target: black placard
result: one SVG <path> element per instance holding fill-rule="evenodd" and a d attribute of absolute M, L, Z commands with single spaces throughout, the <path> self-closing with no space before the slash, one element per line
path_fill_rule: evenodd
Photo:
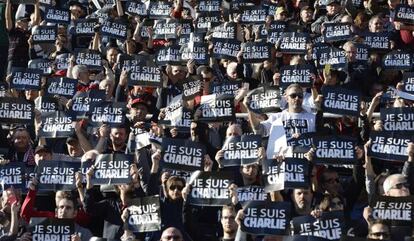
<path fill-rule="evenodd" d="M 94 174 L 91 181 L 94 185 L 117 184 L 126 184 L 130 183 L 131 179 L 130 172 L 130 166 L 132 162 L 133 156 L 119 153 L 113 154 L 102 154 L 97 157 L 94 165 L 95 169 Z"/>
<path fill-rule="evenodd" d="M 271 46 L 268 44 L 264 42 L 247 42 L 242 44 L 242 49 L 243 55 L 242 53 L 243 60 L 247 63 L 259 63 L 264 61 L 270 59 L 271 55 Z"/>
<path fill-rule="evenodd" d="M 374 51 L 387 52 L 389 51 L 391 45 L 390 44 L 390 40 L 391 40 L 388 32 L 386 30 L 385 32 L 373 33 L 366 33 L 366 35 L 364 37 L 364 43 L 369 46 L 370 51 Z"/>
<path fill-rule="evenodd" d="M 76 188 L 75 182 L 76 182 L 75 178 L 75 174 L 78 170 L 80 166 L 80 163 L 61 161 L 51 161 L 40 161 L 37 170 L 37 174 L 39 182 L 38 187 L 41 190 L 49 190 L 53 191 L 64 190 L 70 191 Z"/>
<path fill-rule="evenodd" d="M 52 73 L 52 61 L 48 59 L 40 58 L 36 59 L 33 59 L 28 62 L 28 68 L 30 69 L 41 70 L 43 75 L 48 75 Z"/>
<path fill-rule="evenodd" d="M 190 42 L 190 44 L 185 43 L 182 47 L 180 51 L 181 53 L 181 58 L 183 61 L 194 60 L 196 64 L 203 65 L 208 63 L 210 56 L 208 52 L 207 44 L 201 43 Z"/>
<path fill-rule="evenodd" d="M 156 19 L 169 18 L 171 13 L 172 8 L 172 4 L 171 2 L 163 1 L 150 1 L 149 3 L 148 10 L 149 18 L 152 19 Z"/>
<path fill-rule="evenodd" d="M 76 92 L 76 88 L 78 81 L 75 79 L 68 78 L 64 77 L 54 77 L 52 78 L 48 78 L 47 81 L 46 96 L 52 96 L 57 95 L 72 98 Z"/>
<path fill-rule="evenodd" d="M 395 9 L 395 16 L 394 21 L 401 22 L 406 24 L 413 25 L 414 23 L 414 7 L 410 6 L 407 4 L 398 4 Z"/>
<path fill-rule="evenodd" d="M 40 96 L 35 99 L 35 108 L 41 112 L 41 113 L 45 112 L 49 112 L 56 111 L 59 109 L 59 104 L 57 99 L 53 97 L 41 96 Z"/>
<path fill-rule="evenodd" d="M 100 31 L 103 36 L 109 36 L 107 37 L 118 39 L 122 41 L 125 41 L 127 37 L 127 25 L 125 22 L 121 21 L 113 20 L 115 21 L 108 20 L 106 21 L 104 21 L 101 26 Z"/>
<path fill-rule="evenodd" d="M 404 84 L 404 89 L 402 90 L 411 94 L 414 94 L 414 72 L 405 72 L 404 71 L 402 80 Z"/>
<path fill-rule="evenodd" d="M 3 166 L 2 164 L 0 167 L 0 186 L 5 190 L 12 186 L 16 189 L 24 189 L 25 187 L 25 170 L 26 168 L 24 163 L 22 162 L 11 162 Z M 0 159 L 4 159 L 4 157 L 0 157 Z"/>
<path fill-rule="evenodd" d="M 34 44 L 47 43 L 55 43 L 56 37 L 57 39 L 57 30 L 56 26 L 42 26 L 38 25 L 32 28 L 32 39 Z"/>
<path fill-rule="evenodd" d="M 294 234 L 298 234 L 306 236 L 312 236 L 325 238 L 329 240 L 338 240 L 341 238 L 344 221 L 343 211 L 334 211 L 332 212 L 323 212 L 320 218 L 316 218 L 310 215 L 308 216 L 304 216 L 296 217 L 292 219 L 293 229 Z"/>
<path fill-rule="evenodd" d="M 265 22 L 267 15 L 268 10 L 262 5 L 260 6 L 253 6 L 243 7 L 241 13 L 240 19 L 240 23 L 251 24 L 261 24 Z"/>
<path fill-rule="evenodd" d="M 370 138 L 372 139 L 372 143 L 367 154 L 372 157 L 384 160 L 391 160 L 406 161 L 408 157 L 408 152 L 407 150 L 408 144 L 411 140 L 412 136 L 408 134 L 397 133 L 391 132 L 387 132 L 381 131 L 383 132 L 371 132 Z"/>
<path fill-rule="evenodd" d="M 140 1 L 134 0 L 128 0 L 125 6 L 125 12 L 131 15 L 146 17 L 148 13 L 148 10 L 146 4 Z"/>
<path fill-rule="evenodd" d="M 412 69 L 412 64 L 413 66 L 412 60 L 412 54 L 408 53 L 409 52 L 397 51 L 393 51 L 389 53 L 388 53 L 383 57 L 382 61 L 382 65 L 383 69 L 400 70 L 408 70 Z"/>
<path fill-rule="evenodd" d="M 162 85 L 161 70 L 159 67 L 152 63 L 140 63 L 138 64 L 129 66 L 128 79 L 128 84 L 129 86 L 133 86 L 137 85 L 142 86 L 161 87 Z"/>
<path fill-rule="evenodd" d="M 156 39 L 176 39 L 177 37 L 177 30 L 178 24 L 177 20 L 173 19 L 162 19 L 158 20 L 155 20 L 154 27 L 154 31 L 153 38 Z"/>
<path fill-rule="evenodd" d="M 370 202 L 370 206 L 372 209 L 372 214 L 371 214 L 374 219 L 379 219 L 391 222 L 392 225 L 399 226 L 404 226 L 408 225 L 411 226 L 413 218 L 414 196 L 403 197 L 399 197 L 383 196 L 374 195 Z"/>
<path fill-rule="evenodd" d="M 173 98 L 173 99 L 165 109 L 165 117 L 163 120 L 159 120 L 159 123 L 165 125 L 173 127 L 178 129 L 178 131 L 183 132 L 188 132 L 192 121 L 192 111 L 188 109 L 183 107 L 182 95 L 179 95 Z"/>
<path fill-rule="evenodd" d="M 331 42 L 344 41 L 349 40 L 352 36 L 351 24 L 349 23 L 324 23 L 324 29 L 325 27 L 323 34 L 325 42 Z"/>
<path fill-rule="evenodd" d="M 74 127 L 72 123 L 75 120 L 72 116 L 62 111 L 57 111 L 55 112 L 46 112 L 42 113 L 42 125 L 39 134 L 39 136 L 47 138 L 55 138 L 68 137 L 74 134 Z"/>
<path fill-rule="evenodd" d="M 309 165 L 307 160 L 303 160 L 287 158 L 283 162 L 279 162 L 276 160 L 270 159 L 266 159 L 263 163 L 263 177 L 265 185 L 265 191 L 270 192 L 290 189 L 299 188 L 307 188 L 310 186 L 309 173 Z"/>
<path fill-rule="evenodd" d="M 90 18 L 86 19 L 76 19 L 74 22 L 73 34 L 75 35 L 88 36 L 93 36 L 95 33 L 94 28 L 98 23 L 98 19 L 94 18 Z"/>
<path fill-rule="evenodd" d="M 314 144 L 313 139 L 315 135 L 315 133 L 313 132 L 309 132 L 307 133 L 303 133 L 297 138 L 293 138 L 291 139 L 287 142 L 288 146 L 297 147 L 308 147 L 310 148 Z"/>
<path fill-rule="evenodd" d="M 331 47 L 327 47 L 329 48 L 325 48 L 317 50 L 316 55 L 317 53 L 317 65 L 319 69 L 323 69 L 325 65 L 331 65 L 331 68 L 336 69 L 344 69 L 347 63 L 345 51 L 342 50 L 337 48 Z"/>
<path fill-rule="evenodd" d="M 257 201 L 252 201 L 248 202 L 244 209 L 245 216 L 241 224 L 241 230 L 248 233 L 259 235 L 286 235 L 291 217 L 291 204 L 287 202 L 279 202 Z"/>
<path fill-rule="evenodd" d="M 98 51 L 89 50 L 86 50 L 75 53 L 75 63 L 78 65 L 83 65 L 87 66 L 89 70 L 101 70 L 103 69 L 102 60 L 102 56 L 100 52 Z"/>
<path fill-rule="evenodd" d="M 265 26 L 261 26 L 260 30 L 260 34 L 261 34 L 263 38 L 267 39 L 267 43 L 268 42 L 272 44 L 275 44 L 280 41 L 280 37 L 282 36 L 286 29 L 287 25 L 287 23 L 283 21 L 272 21 L 270 24 L 268 29 L 265 28 Z"/>
<path fill-rule="evenodd" d="M 244 135 L 240 136 L 235 136 L 227 138 L 222 147 L 223 152 L 223 156 L 222 165 L 226 167 L 227 166 L 234 166 L 247 165 L 255 163 L 259 160 L 259 149 L 261 146 L 261 135 Z"/>
<path fill-rule="evenodd" d="M 260 186 L 246 186 L 242 187 L 238 187 L 237 189 L 238 201 L 243 204 L 244 203 L 250 201 L 263 201 L 268 200 L 267 195 L 268 194 L 264 191 L 264 187 Z"/>
<path fill-rule="evenodd" d="M 222 0 L 200 0 L 198 3 L 197 13 L 198 12 L 216 12 L 216 13 L 221 11 L 221 6 Z"/>
<path fill-rule="evenodd" d="M 166 172 L 170 173 L 171 176 L 177 176 L 183 178 L 186 182 L 187 183 L 188 183 L 192 180 L 190 180 L 192 172 L 188 171 L 179 170 L 164 168 L 163 167 L 162 172 Z"/>
<path fill-rule="evenodd" d="M 403 107 L 401 108 L 383 108 L 380 113 L 382 122 L 383 122 L 384 131 L 399 132 L 413 132 L 414 130 L 414 108 L 412 107 Z"/>
<path fill-rule="evenodd" d="M 188 196 L 188 203 L 193 205 L 200 206 L 222 206 L 231 203 L 231 198 L 230 194 L 229 187 L 233 180 L 233 176 L 229 173 L 223 172 L 205 172 L 195 171 L 191 177 L 191 190 Z"/>
<path fill-rule="evenodd" d="M 57 9 L 52 7 L 48 7 L 45 9 L 45 13 L 44 17 L 46 21 L 47 22 L 61 24 L 69 24 L 71 20 L 70 17 L 70 11 L 66 9 Z"/>
<path fill-rule="evenodd" d="M 74 234 L 75 229 L 74 226 L 74 219 L 60 219 L 40 217 L 32 217 L 30 220 L 30 229 L 32 233 L 31 240 L 63 240 L 67 241 L 71 240 L 71 235 Z"/>
<path fill-rule="evenodd" d="M 139 34 L 141 38 L 147 40 L 149 37 L 149 28 L 153 28 L 154 22 L 154 20 L 144 19 L 142 23 L 141 24 L 141 28 Z"/>
<path fill-rule="evenodd" d="M 237 28 L 237 24 L 233 22 L 227 22 L 213 28 L 212 31 L 212 37 L 215 39 L 236 39 L 237 35 L 236 36 Z"/>
<path fill-rule="evenodd" d="M 160 207 L 159 196 L 147 196 L 149 197 L 136 198 L 131 201 L 131 205 L 127 207 L 128 213 L 128 222 L 127 220 L 128 229 L 135 233 L 152 232 L 161 230 L 161 216 Z"/>
<path fill-rule="evenodd" d="M 209 88 L 209 93 L 212 94 L 223 94 L 232 95 L 236 96 L 243 83 L 240 81 L 229 81 L 217 82 L 213 81 L 215 82 L 211 82 Z"/>
<path fill-rule="evenodd" d="M 181 47 L 177 45 L 173 46 L 171 46 L 162 48 L 157 52 L 156 57 L 156 64 L 159 66 L 164 66 L 168 64 L 177 65 L 181 64 L 182 61 L 181 56 L 181 51 L 180 53 Z"/>
<path fill-rule="evenodd" d="M 151 64 L 152 63 L 149 59 L 148 56 L 142 55 L 137 55 L 119 54 L 117 58 L 117 62 L 119 63 L 119 70 L 128 72 L 131 68 L 131 66 L 144 66 L 148 63 L 147 62 Z"/>
<path fill-rule="evenodd" d="M 40 90 L 41 84 L 42 71 L 40 70 L 24 68 L 13 68 L 12 73 L 10 84 L 10 88 L 12 89 L 21 90 Z"/>
<path fill-rule="evenodd" d="M 163 154 L 161 160 L 162 166 L 168 168 L 185 170 L 192 171 L 199 170 L 203 169 L 204 157 L 206 153 L 206 149 L 204 145 L 200 143 L 191 141 L 191 140 L 164 138 L 161 144 Z"/>
<path fill-rule="evenodd" d="M 280 40 L 278 46 L 280 50 L 282 53 L 291 54 L 306 54 L 308 50 L 307 49 L 307 45 L 310 41 L 310 39 L 309 34 L 305 33 L 289 32 L 284 32 L 280 38 Z"/>
<path fill-rule="evenodd" d="M 70 54 L 66 53 L 58 55 L 57 55 L 54 61 L 55 69 L 58 70 L 67 70 L 69 68 L 70 58 Z"/>
<path fill-rule="evenodd" d="M 201 97 L 201 115 L 199 120 L 203 121 L 212 122 L 218 122 L 229 121 L 234 120 L 235 116 L 234 101 L 234 96 L 230 95 L 219 95 L 213 94 L 211 95 L 205 95 Z"/>
<path fill-rule="evenodd" d="M 197 14 L 195 24 L 195 32 L 200 33 L 204 33 L 211 29 L 212 28 L 219 25 L 221 23 L 221 19 L 219 14 L 207 12 L 203 12 L 205 13 L 201 13 Z"/>
<path fill-rule="evenodd" d="M 11 124 L 15 123 L 26 124 L 33 124 L 34 116 L 34 104 L 28 102 L 24 99 L 18 98 L 2 97 L 4 98 L 0 98 L 0 123 L 6 123 Z"/>
<path fill-rule="evenodd" d="M 124 124 L 125 120 L 126 107 L 126 103 L 122 102 L 101 102 L 100 104 L 94 105 L 90 107 L 89 119 L 91 123 L 96 126 L 99 126 L 103 124 L 107 124 L 114 127 Z"/>
<path fill-rule="evenodd" d="M 356 48 L 356 60 L 361 61 L 368 61 L 369 57 L 368 52 L 369 54 L 369 47 L 365 44 L 355 43 L 354 45 Z"/>
<path fill-rule="evenodd" d="M 355 116 L 359 116 L 360 108 L 361 96 L 359 92 L 342 88 L 340 87 L 335 87 L 326 86 L 322 89 L 323 99 L 323 108 L 324 112 L 332 113 L 337 114 Z"/>
<path fill-rule="evenodd" d="M 233 39 L 215 39 L 211 42 L 213 42 L 213 57 L 219 59 L 226 59 L 232 61 L 237 61 L 237 56 L 241 49 L 241 42 L 237 40 Z"/>
<path fill-rule="evenodd" d="M 308 236 L 296 235 L 293 235 L 289 236 L 285 236 L 283 237 L 283 241 L 328 241 L 328 239 L 320 238 L 321 237 Z M 358 239 L 354 241 L 362 241 Z M 365 241 L 364 239 L 363 241 Z"/>
<path fill-rule="evenodd" d="M 280 81 L 279 85 L 283 88 L 285 88 L 291 84 L 296 83 L 300 85 L 305 88 L 310 87 L 313 85 L 312 73 L 314 76 L 314 69 L 313 65 L 307 64 L 304 65 L 290 65 L 282 66 L 279 72 L 280 72 Z"/>
<path fill-rule="evenodd" d="M 196 79 L 197 80 L 189 79 L 187 81 L 183 83 L 183 96 L 182 94 L 183 100 L 188 100 L 192 99 L 200 94 L 200 91 L 202 91 L 203 84 L 202 80 Z"/>
<path fill-rule="evenodd" d="M 351 137 L 335 136 L 318 137 L 313 137 L 313 141 L 316 147 L 315 156 L 315 163 L 332 164 L 343 164 L 350 165 L 355 164 L 357 158 L 355 151 L 356 143 L 356 139 Z"/>
<path fill-rule="evenodd" d="M 263 86 L 255 89 L 251 91 L 247 94 L 246 98 L 248 98 L 248 104 L 247 108 L 251 111 L 261 114 L 272 112 L 278 112 L 280 109 L 280 101 L 281 97 L 280 93 L 280 89 L 274 86 Z"/>
<path fill-rule="evenodd" d="M 90 110 L 90 107 L 104 101 L 106 97 L 105 90 L 100 90 L 95 89 L 85 92 L 78 92 L 72 99 L 72 105 L 71 109 L 76 116 L 76 119 L 83 119 L 87 118 L 87 115 Z"/>

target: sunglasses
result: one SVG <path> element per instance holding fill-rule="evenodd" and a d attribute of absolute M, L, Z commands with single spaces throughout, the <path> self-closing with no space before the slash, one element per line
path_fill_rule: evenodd
<path fill-rule="evenodd" d="M 178 185 L 171 185 L 169 188 L 171 191 L 176 190 L 182 191 L 183 187 L 184 186 Z"/>
<path fill-rule="evenodd" d="M 385 232 L 376 232 L 374 233 L 370 233 L 371 236 L 380 237 L 381 236 L 385 237 L 389 237 L 389 233 Z"/>
<path fill-rule="evenodd" d="M 410 188 L 410 184 L 405 182 L 406 183 L 401 183 L 395 184 L 395 185 L 390 188 L 392 189 L 402 189 L 404 187 L 408 189 Z"/>
<path fill-rule="evenodd" d="M 303 99 L 303 94 L 297 93 L 293 93 L 288 96 L 293 99 L 294 99 L 298 97 L 299 99 Z"/>

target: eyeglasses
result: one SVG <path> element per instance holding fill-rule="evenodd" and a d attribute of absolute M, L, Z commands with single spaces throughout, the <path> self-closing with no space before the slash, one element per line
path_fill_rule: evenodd
<path fill-rule="evenodd" d="M 390 188 L 392 189 L 402 189 L 404 187 L 408 189 L 410 188 L 410 184 L 405 182 L 404 183 L 400 183 L 396 184 L 395 185 Z"/>
<path fill-rule="evenodd" d="M 388 237 L 391 235 L 387 232 L 376 232 L 368 234 L 371 236 L 379 237 L 383 236 L 384 237 Z"/>
<path fill-rule="evenodd" d="M 293 99 L 294 99 L 298 97 L 299 99 L 303 99 L 303 94 L 299 93 L 293 93 L 288 96 Z"/>
<path fill-rule="evenodd" d="M 178 191 L 182 191 L 183 187 L 184 186 L 178 185 L 172 185 L 168 188 L 172 191 L 177 189 Z"/>

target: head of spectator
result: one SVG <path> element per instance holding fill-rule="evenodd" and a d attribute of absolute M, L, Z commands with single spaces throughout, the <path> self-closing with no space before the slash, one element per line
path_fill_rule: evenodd
<path fill-rule="evenodd" d="M 230 81 L 231 80 L 235 80 L 239 77 L 238 74 L 238 64 L 235 62 L 232 62 L 228 63 L 228 64 L 226 68 L 226 74 Z"/>
<path fill-rule="evenodd" d="M 288 86 L 285 91 L 285 95 L 287 100 L 288 106 L 288 112 L 293 113 L 299 113 L 303 111 L 302 105 L 303 101 L 303 91 L 300 85 L 298 84 L 292 84 Z"/>
<path fill-rule="evenodd" d="M 239 136 L 241 136 L 243 134 L 242 129 L 240 125 L 241 124 L 234 123 L 229 125 L 226 131 L 226 137 Z"/>
<path fill-rule="evenodd" d="M 39 98 L 39 91 L 37 90 L 25 90 L 25 94 L 26 100 L 30 101 L 34 101 L 38 96 Z"/>
<path fill-rule="evenodd" d="M 190 127 L 190 137 L 192 141 L 198 142 L 202 142 L 208 140 L 208 125 L 205 123 L 198 121 L 192 121 Z"/>
<path fill-rule="evenodd" d="M 393 10 L 394 9 L 395 9 L 398 4 L 400 4 L 401 1 L 399 0 L 389 0 L 387 1 L 389 9 Z"/>
<path fill-rule="evenodd" d="M 75 65 L 72 70 L 73 77 L 77 79 L 80 83 L 87 84 L 89 84 L 90 80 L 89 76 L 89 72 L 87 66 L 83 65 Z"/>
<path fill-rule="evenodd" d="M 312 210 L 312 206 L 313 194 L 312 190 L 309 188 L 296 188 L 298 189 L 294 189 L 291 195 L 291 198 L 293 202 L 295 209 L 296 213 L 300 215 L 309 215 Z"/>
<path fill-rule="evenodd" d="M 78 1 L 74 0 L 69 2 L 69 8 L 71 15 L 71 20 L 75 20 L 80 18 L 86 14 L 85 9 L 85 7 Z"/>
<path fill-rule="evenodd" d="M 35 159 L 36 165 L 40 165 L 38 164 L 40 163 L 38 162 L 46 160 L 44 161 L 52 160 L 52 151 L 49 146 L 44 145 L 40 145 L 36 147 L 35 152 Z"/>
<path fill-rule="evenodd" d="M 275 16 L 275 20 L 278 21 L 286 21 L 286 20 L 288 16 L 288 11 L 283 7 L 279 7 L 276 9 Z"/>
<path fill-rule="evenodd" d="M 373 33 L 383 32 L 384 30 L 384 24 L 383 19 L 378 15 L 376 15 L 370 18 L 368 26 L 369 26 L 369 31 Z"/>
<path fill-rule="evenodd" d="M 334 86 L 339 84 L 340 80 L 339 79 L 339 71 L 334 69 L 328 69 L 324 68 L 323 73 L 324 85 L 330 86 Z"/>
<path fill-rule="evenodd" d="M 127 139 L 128 139 L 128 134 L 127 127 L 125 126 L 121 126 L 119 127 L 115 127 L 111 128 L 110 134 L 110 138 L 112 145 L 113 150 L 116 151 L 120 150 L 125 147 Z"/>
<path fill-rule="evenodd" d="M 329 211 L 343 211 L 344 209 L 344 200 L 340 195 L 334 194 L 329 194 L 329 193 L 324 195 L 319 205 L 319 209 L 326 212 Z"/>
<path fill-rule="evenodd" d="M 22 195 L 20 189 L 15 189 L 12 187 L 4 190 L 3 190 L 1 198 L 1 210 L 6 213 L 9 214 L 11 210 L 11 204 L 15 202 L 20 203 L 21 197 Z"/>
<path fill-rule="evenodd" d="M 342 15 L 341 22 L 342 23 L 350 23 L 351 25 L 353 24 L 353 20 L 352 16 L 348 15 L 344 15 L 343 17 Z"/>
<path fill-rule="evenodd" d="M 245 185 L 250 185 L 254 184 L 258 181 L 259 169 L 259 165 L 255 163 L 251 164 L 245 165 L 240 166 L 240 172 L 243 179 L 244 186 Z"/>
<path fill-rule="evenodd" d="M 118 48 L 116 47 L 111 46 L 111 47 L 107 49 L 106 54 L 106 58 L 108 62 L 109 66 L 113 67 L 112 66 L 117 62 L 117 59 L 119 52 Z"/>
<path fill-rule="evenodd" d="M 410 186 L 405 176 L 401 174 L 392 174 L 386 178 L 383 184 L 383 187 L 385 196 L 398 197 L 405 197 L 410 195 L 410 190 L 409 188 Z"/>
<path fill-rule="evenodd" d="M 374 221 L 369 223 L 368 231 L 368 235 L 367 238 L 369 238 L 371 240 L 390 240 L 391 235 L 389 226 L 382 220 L 374 220 Z"/>
<path fill-rule="evenodd" d="M 182 81 L 186 78 L 187 74 L 187 70 L 185 66 L 177 65 L 167 65 L 166 70 L 170 83 L 171 84 L 175 85 L 176 84 L 180 81 Z"/>
<path fill-rule="evenodd" d="M 69 196 L 64 196 L 66 197 L 63 197 L 58 201 L 56 209 L 57 210 L 56 214 L 57 218 L 62 219 L 73 219 L 76 217 L 77 213 L 77 200 Z"/>
<path fill-rule="evenodd" d="M 214 70 L 210 67 L 206 66 L 207 67 L 203 67 L 200 72 L 201 77 L 204 83 L 205 82 L 210 82 L 214 80 L 215 78 L 213 71 Z"/>
<path fill-rule="evenodd" d="M 313 20 L 313 9 L 309 6 L 304 6 L 306 7 L 302 7 L 300 11 L 300 18 L 303 23 L 311 23 Z"/>
<path fill-rule="evenodd" d="M 368 27 L 369 20 L 369 16 L 366 12 L 362 11 L 361 11 L 357 13 L 354 19 L 354 26 L 355 26 L 359 29 L 357 30 L 363 31 L 367 29 Z"/>
<path fill-rule="evenodd" d="M 185 181 L 183 178 L 176 176 L 170 176 L 167 180 L 165 185 L 166 191 L 166 196 L 169 200 L 173 201 L 177 201 L 182 200 L 182 191 L 185 186 Z"/>
<path fill-rule="evenodd" d="M 356 60 L 357 50 L 354 43 L 351 41 L 347 41 L 343 46 L 343 48 L 345 52 L 348 62 L 355 62 Z"/>
<path fill-rule="evenodd" d="M 69 155 L 69 156 L 74 157 L 81 157 L 84 153 L 79 141 L 76 135 L 73 136 L 69 137 L 68 137 L 66 141 L 67 151 Z"/>
<path fill-rule="evenodd" d="M 233 205 L 224 205 L 222 209 L 221 216 L 221 223 L 223 230 L 223 240 L 229 239 L 233 239 L 235 238 L 238 226 L 235 220 L 236 214 L 236 213 L 235 209 Z"/>
<path fill-rule="evenodd" d="M 109 100 L 112 98 L 114 89 L 115 87 L 115 83 L 112 79 L 106 78 L 99 83 L 99 89 L 101 90 L 105 90 L 106 99 Z"/>
<path fill-rule="evenodd" d="M 130 110 L 131 118 L 133 122 L 141 122 L 145 121 L 147 115 L 149 110 L 150 103 L 148 94 L 144 93 L 131 100 L 130 105 Z"/>
<path fill-rule="evenodd" d="M 334 16 L 340 12 L 341 10 L 341 4 L 340 0 L 328 0 L 326 4 L 327 15 L 330 16 Z"/>
<path fill-rule="evenodd" d="M 411 7 L 413 7 L 414 5 L 414 1 L 412 0 L 407 0 L 407 4 Z"/>
<path fill-rule="evenodd" d="M 31 146 L 31 139 L 29 131 L 25 128 L 24 127 L 20 127 L 16 129 L 11 133 L 11 141 L 13 146 L 17 152 L 26 152 Z"/>
<path fill-rule="evenodd" d="M 169 227 L 162 232 L 161 236 L 160 241 L 184 241 L 183 236 L 180 230 L 174 227 Z"/>
<path fill-rule="evenodd" d="M 340 181 L 338 173 L 333 169 L 329 168 L 327 168 L 321 174 L 318 182 L 322 192 L 327 192 L 330 194 L 339 194 L 343 192 L 343 189 L 341 184 Z"/>

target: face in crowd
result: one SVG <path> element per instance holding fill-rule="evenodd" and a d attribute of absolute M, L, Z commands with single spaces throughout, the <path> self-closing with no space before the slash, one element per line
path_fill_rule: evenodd
<path fill-rule="evenodd" d="M 394 174 L 389 176 L 385 179 L 385 180 L 383 185 L 384 189 L 385 196 L 398 197 L 405 197 L 410 195 L 410 186 L 406 179 L 404 175 L 400 174 Z"/>
<path fill-rule="evenodd" d="M 369 231 L 367 238 L 374 240 L 390 240 L 390 231 L 388 226 L 382 223 L 375 223 L 371 225 L 370 224 Z"/>
<path fill-rule="evenodd" d="M 167 185 L 166 185 L 168 197 L 172 200 L 175 201 L 181 200 L 182 198 L 182 191 L 185 185 L 185 184 L 181 179 L 174 176 L 171 176 L 167 181 Z"/>
<path fill-rule="evenodd" d="M 304 212 L 310 211 L 313 197 L 313 194 L 311 190 L 309 189 L 294 189 L 292 195 L 292 199 L 294 202 L 295 208 L 299 213 Z"/>
<path fill-rule="evenodd" d="M 74 205 L 73 201 L 67 198 L 64 198 L 60 200 L 57 206 L 57 218 L 61 219 L 65 218 L 66 219 L 72 219 L 76 217 L 77 213 L 76 207 Z"/>
<path fill-rule="evenodd" d="M 221 221 L 222 226 L 223 228 L 223 232 L 229 235 L 234 235 L 237 231 L 238 226 L 235 220 L 236 214 L 236 213 L 233 207 L 229 206 L 224 206 L 222 210 Z"/>
<path fill-rule="evenodd" d="M 181 232 L 178 229 L 171 227 L 163 231 L 160 241 L 183 241 L 183 237 Z"/>
<path fill-rule="evenodd" d="M 298 87 L 295 86 L 295 87 L 288 88 L 286 91 L 286 96 L 288 104 L 289 109 L 289 113 L 290 112 L 298 113 L 302 111 L 303 96 L 303 92 L 302 88 Z"/>

